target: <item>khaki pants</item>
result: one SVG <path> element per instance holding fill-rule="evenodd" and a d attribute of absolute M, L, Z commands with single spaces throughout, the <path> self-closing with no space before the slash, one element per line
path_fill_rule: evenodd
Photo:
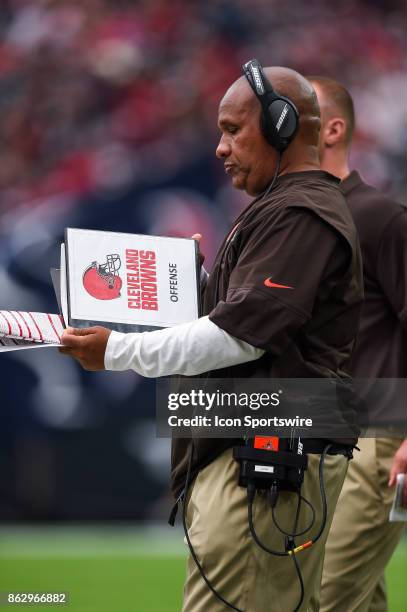
<path fill-rule="evenodd" d="M 187 520 L 191 542 L 209 580 L 222 597 L 245 612 L 292 612 L 297 605 L 300 595 L 300 588 L 293 561 L 290 557 L 277 557 L 267 554 L 253 541 L 248 527 L 246 490 L 238 486 L 238 465 L 229 449 L 198 474 L 191 491 L 187 511 Z M 345 477 L 348 461 L 343 455 L 326 456 L 325 467 L 325 481 L 328 503 L 328 516 L 326 530 L 315 545 L 297 555 L 305 586 L 305 596 L 301 611 L 317 611 L 319 607 L 319 593 L 325 543 L 336 503 Z M 213 595 L 204 582 L 191 556 L 188 561 L 187 577 L 184 592 L 183 612 L 224 612 L 227 608 Z M 277 550 L 284 550 L 284 536 L 274 527 L 270 508 L 265 497 L 257 495 L 254 504 L 254 526 L 261 540 L 269 546 Z M 316 519 L 313 529 L 305 535 L 296 538 L 296 545 L 302 544 L 316 534 L 321 523 L 321 506 L 318 471 L 319 455 L 309 455 L 309 467 L 305 474 L 302 495 L 312 503 L 316 511 Z M 292 493 L 282 492 L 276 508 L 276 518 L 284 529 L 292 532 L 298 498 Z M 309 510 L 303 503 L 297 531 L 309 524 L 311 515 Z"/>
<path fill-rule="evenodd" d="M 388 517 L 394 495 L 394 489 L 387 486 L 392 459 L 400 444 L 400 439 L 369 439 L 359 439 L 360 454 L 356 450 L 354 460 L 350 462 L 348 473 L 337 507 L 327 545 L 321 593 L 321 612 L 385 612 L 387 608 L 384 574 L 385 568 L 402 535 L 404 528 L 404 523 L 388 523 Z"/>

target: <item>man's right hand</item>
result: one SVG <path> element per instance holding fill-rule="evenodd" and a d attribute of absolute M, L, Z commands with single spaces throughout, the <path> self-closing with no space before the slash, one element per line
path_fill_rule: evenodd
<path fill-rule="evenodd" d="M 200 242 L 202 238 L 202 235 L 197 233 L 197 234 L 192 235 L 192 237 L 190 237 L 198 242 L 198 250 L 199 264 L 201 268 L 203 264 L 205 259 L 205 256 L 201 253 L 200 248 Z"/>

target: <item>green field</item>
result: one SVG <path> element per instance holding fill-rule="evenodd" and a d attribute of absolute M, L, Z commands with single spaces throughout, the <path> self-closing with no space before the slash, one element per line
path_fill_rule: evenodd
<path fill-rule="evenodd" d="M 0 591 L 41 592 L 70 592 L 70 602 L 68 606 L 14 606 L 7 609 L 32 609 L 38 612 L 54 609 L 68 609 L 73 612 L 179 612 L 180 606 L 186 554 L 181 534 L 178 530 L 174 533 L 168 528 L 147 528 L 142 531 L 133 528 L 76 528 L 20 528 L 0 530 Z M 402 541 L 390 565 L 387 576 L 391 612 L 405 612 L 407 608 L 407 541 Z"/>

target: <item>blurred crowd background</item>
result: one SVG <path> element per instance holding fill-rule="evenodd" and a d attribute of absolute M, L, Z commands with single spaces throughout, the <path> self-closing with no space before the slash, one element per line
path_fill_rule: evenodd
<path fill-rule="evenodd" d="M 59 246 L 66 226 L 168 235 L 204 234 L 203 247 L 209 267 L 224 232 L 247 201 L 246 196 L 232 190 L 214 153 L 218 136 L 216 124 L 217 106 L 227 87 L 241 74 L 241 64 L 256 56 L 263 65 L 287 65 L 305 74 L 322 74 L 342 81 L 354 96 L 358 120 L 352 162 L 369 182 L 391 191 L 403 202 L 407 202 L 407 176 L 404 170 L 407 160 L 407 8 L 404 0 L 345 0 L 338 4 L 327 0 L 249 0 L 2 0 L 0 7 L 0 309 L 57 311 L 48 269 L 59 264 Z M 1 354 L 0 521 L 115 519 L 162 520 L 168 515 L 169 441 L 155 438 L 154 383 L 131 373 L 90 373 L 79 370 L 74 362 L 56 354 L 54 348 Z"/>

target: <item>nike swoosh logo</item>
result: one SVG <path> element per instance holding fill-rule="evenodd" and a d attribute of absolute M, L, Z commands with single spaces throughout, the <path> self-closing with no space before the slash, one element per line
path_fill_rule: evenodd
<path fill-rule="evenodd" d="M 272 282 L 270 278 L 268 278 L 264 281 L 264 285 L 267 287 L 272 288 L 293 289 L 293 287 L 280 284 L 279 284 Z"/>

